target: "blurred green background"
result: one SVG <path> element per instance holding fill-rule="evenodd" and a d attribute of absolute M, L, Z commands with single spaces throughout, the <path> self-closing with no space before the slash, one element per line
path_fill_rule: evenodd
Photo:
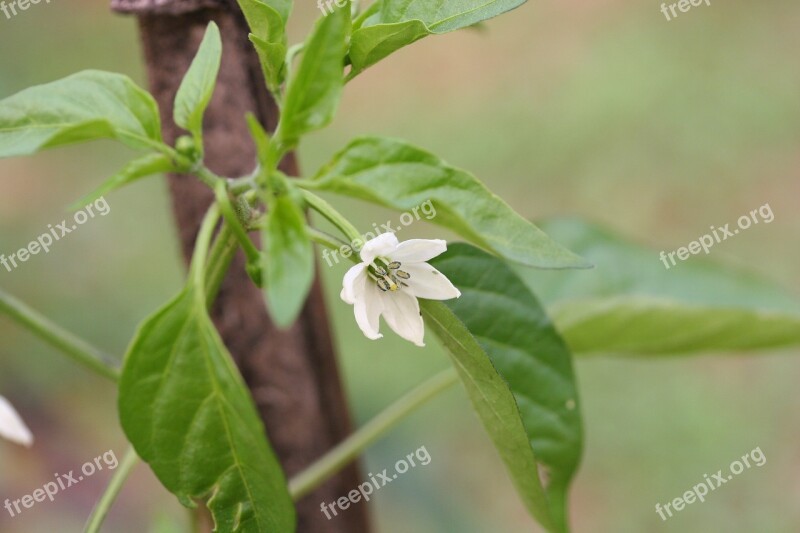
<path fill-rule="evenodd" d="M 527 217 L 579 213 L 658 249 L 674 250 L 705 232 L 769 202 L 776 216 L 773 224 L 758 226 L 713 249 L 713 259 L 750 268 L 800 294 L 798 234 L 800 230 L 800 70 L 798 64 L 800 5 L 786 0 L 754 3 L 735 0 L 698 7 L 668 23 L 659 10 L 660 2 L 536 0 L 480 29 L 425 39 L 351 82 L 334 126 L 308 139 L 301 148 L 302 167 L 311 172 L 354 135 L 369 133 L 404 137 L 471 171 Z M 800 394 L 800 350 L 744 356 L 728 354 L 646 361 L 601 358 L 576 362 L 587 435 L 585 459 L 572 491 L 572 518 L 576 532 L 794 532 L 800 527 Z M 11 274 L 0 269 L 0 286 L 111 353 L 122 354 L 137 323 L 179 289 L 183 275 L 163 179 L 153 179 L 110 196 L 111 214 L 94 220 Z M 518 500 L 498 458 L 461 390 L 453 389 L 404 423 L 367 453 L 365 471 L 380 471 L 424 444 L 433 458 L 375 494 L 369 508 L 381 533 L 432 532 L 482 533 L 540 531 Z M 32 451 L 0 442 L 0 500 L 19 497 L 108 450 L 122 456 L 126 444 L 116 421 L 114 388 L 73 365 L 5 319 L 0 319 L 0 392 L 16 404 L 38 438 Z M 0 97 L 87 68 L 121 71 L 144 83 L 134 19 L 109 14 L 103 2 L 57 1 L 35 5 L 9 21 L 0 14 Z M 0 252 L 10 254 L 65 217 L 65 207 L 120 167 L 132 154 L 108 142 L 0 162 Z M 434 342 L 422 351 L 388 334 L 381 342 L 368 341 L 359 333 L 349 308 L 337 299 L 345 264 L 323 269 L 346 383 L 356 419 L 361 423 L 447 362 Z M 187 515 L 144 467 L 138 469 L 113 509 L 107 532 L 181 531 Z M 104 471 L 13 519 L 0 508 L 0 530 L 4 533 L 79 531 L 110 475 Z M 653 509 L 657 502 L 665 503 L 759 445 L 768 460 L 663 523 Z M 334 198 L 365 229 L 399 215 Z M 294 40 L 299 40 L 319 13 L 311 2 L 299 1 L 291 27 Z M 403 238 L 440 236 L 440 231 L 422 221 L 404 230 Z"/>

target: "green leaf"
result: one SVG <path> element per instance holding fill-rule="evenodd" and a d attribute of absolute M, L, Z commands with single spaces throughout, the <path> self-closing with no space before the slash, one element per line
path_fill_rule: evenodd
<path fill-rule="evenodd" d="M 350 48 L 350 58 L 352 65 L 352 69 L 348 77 L 352 78 L 367 68 L 377 63 L 401 48 L 431 34 L 430 29 L 421 21 L 415 20 L 390 24 L 383 24 L 361 28 L 353 33 Z"/>
<path fill-rule="evenodd" d="M 85 141 L 100 139 L 116 139 L 133 148 L 140 149 L 147 148 L 164 149 L 157 106 L 151 95 L 137 86 L 127 76 L 92 70 L 81 72 L 54 82 L 29 88 L 0 101 L 0 157 L 9 157 L 33 154 L 43 149 Z"/>
<path fill-rule="evenodd" d="M 440 34 L 472 26 L 486 20 L 497 16 L 522 5 L 527 0 L 449 0 L 445 2 L 432 2 L 428 0 L 383 0 L 373 5 L 369 13 L 358 21 L 359 25 L 352 37 L 350 56 L 353 66 L 350 78 L 401 48 L 431 34 Z"/>
<path fill-rule="evenodd" d="M 197 142 L 198 146 L 201 146 L 203 124 L 203 116 L 213 94 L 220 66 L 222 51 L 222 44 L 219 30 L 216 24 L 212 20 L 209 24 L 198 51 L 182 81 L 175 98 L 174 115 L 174 120 L 177 125 L 189 131 Z"/>
<path fill-rule="evenodd" d="M 271 149 L 271 141 L 269 135 L 258 120 L 252 113 L 247 113 L 246 119 L 250 133 L 256 147 L 257 159 L 262 171 L 266 171 L 266 169 L 272 168 L 270 161 L 272 152 Z"/>
<path fill-rule="evenodd" d="M 547 499 L 538 472 L 538 464 L 525 431 L 516 402 L 507 385 L 492 364 L 486 353 L 459 319 L 441 302 L 425 300 L 420 302 L 422 312 L 427 324 L 440 340 L 448 352 L 478 415 L 507 467 L 512 480 L 528 511 L 548 530 L 553 530 Z"/>
<path fill-rule="evenodd" d="M 401 22 L 411 20 L 422 20 L 433 32 L 443 33 L 467 27 L 500 15 L 524 4 L 526 0 L 451 0 L 439 2 L 433 2 L 426 0 L 382 0 L 381 22 Z"/>
<path fill-rule="evenodd" d="M 93 202 L 111 192 L 145 177 L 156 174 L 171 172 L 176 170 L 170 158 L 162 154 L 155 153 L 145 155 L 130 162 L 119 172 L 107 180 L 99 187 L 71 205 L 70 209 L 79 209 L 88 204 Z"/>
<path fill-rule="evenodd" d="M 380 11 L 382 8 L 382 0 L 377 0 L 373 2 L 356 17 L 353 21 L 352 27 L 354 32 L 363 26 L 367 25 L 380 23 Z"/>
<path fill-rule="evenodd" d="M 192 506 L 195 499 L 206 499 L 216 524 L 215 531 L 282 533 L 295 530 L 294 509 L 281 468 L 265 437 L 265 430 L 241 377 L 205 311 L 204 300 L 194 288 L 188 287 L 176 298 L 142 324 L 127 354 L 120 384 L 119 408 L 122 426 L 138 455 L 149 464 L 160 481 L 186 505 Z"/>
<path fill-rule="evenodd" d="M 292 10 L 292 0 L 237 0 L 251 30 L 250 39 L 257 51 L 268 88 L 275 96 L 279 95 L 280 85 L 284 80 L 285 60 L 287 49 L 286 23 Z"/>
<path fill-rule="evenodd" d="M 349 1 L 345 7 L 336 9 L 318 22 L 314 31 L 309 40 L 295 74 L 287 86 L 282 118 L 276 135 L 285 147 L 293 147 L 304 134 L 323 127 L 330 123 L 334 116 L 340 100 L 343 84 L 344 58 L 346 54 L 346 43 L 351 29 Z"/>
<path fill-rule="evenodd" d="M 575 353 L 648 354 L 652 355 L 685 354 L 706 351 L 741 351 L 783 347 L 800 344 L 800 300 L 783 289 L 750 273 L 695 256 L 667 269 L 659 258 L 659 252 L 630 242 L 598 226 L 573 219 L 559 219 L 545 223 L 543 227 L 550 234 L 594 262 L 597 268 L 579 274 L 520 271 L 522 275 L 547 304 L 559 330 Z"/>
<path fill-rule="evenodd" d="M 577 389 L 570 353 L 535 297 L 516 274 L 502 261 L 466 244 L 451 245 L 447 253 L 430 262 L 463 292 L 461 298 L 443 302 L 472 337 L 464 343 L 463 330 L 458 337 L 459 324 L 451 329 L 452 317 L 442 323 L 443 311 L 439 310 L 434 329 L 450 346 L 462 376 L 470 381 L 475 389 L 473 402 L 495 404 L 494 395 L 508 399 L 498 384 L 484 386 L 496 380 L 485 362 L 487 357 L 513 395 L 516 409 L 506 406 L 509 427 L 501 425 L 498 433 L 492 435 L 500 450 L 513 477 L 537 477 L 532 464 L 537 463 L 547 497 L 547 513 L 556 531 L 567 530 L 567 490 L 580 461 L 583 436 Z M 532 480 L 514 479 L 530 510 L 539 520 L 545 513 L 538 506 L 537 488 L 529 486 Z M 493 412 L 482 415 L 491 434 L 498 423 L 491 420 Z M 521 418 L 525 438 L 530 446 L 522 446 L 516 418 Z M 426 302 L 422 308 L 428 313 L 431 306 Z M 474 341 L 485 354 L 475 351 Z M 481 364 L 470 370 L 476 360 Z"/>
<path fill-rule="evenodd" d="M 317 174 L 315 188 L 356 197 L 402 211 L 410 211 L 430 200 L 437 211 L 431 221 L 453 230 L 472 242 L 507 259 L 531 266 L 546 268 L 588 267 L 588 263 L 553 241 L 535 226 L 520 216 L 500 198 L 492 193 L 472 175 L 462 170 L 452 167 L 434 155 L 399 140 L 383 138 L 367 137 L 357 139 L 334 157 L 332 161 Z"/>
<path fill-rule="evenodd" d="M 314 258 L 312 245 L 306 230 L 306 218 L 299 205 L 301 200 L 295 198 L 291 190 L 273 197 L 268 203 L 267 221 L 263 234 L 265 253 L 264 263 L 265 295 L 271 316 L 277 325 L 284 328 L 292 326 L 303 307 L 314 278 Z"/>
<path fill-rule="evenodd" d="M 287 23 L 292 11 L 293 5 L 293 0 L 263 0 L 264 3 L 272 9 L 279 14 L 285 26 L 286 22 Z"/>

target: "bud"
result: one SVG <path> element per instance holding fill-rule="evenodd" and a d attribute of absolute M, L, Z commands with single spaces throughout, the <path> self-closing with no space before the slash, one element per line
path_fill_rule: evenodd
<path fill-rule="evenodd" d="M 196 160 L 198 157 L 198 153 L 196 144 L 194 140 L 191 136 L 187 135 L 183 135 L 176 140 L 175 147 L 180 154 L 193 160 Z"/>

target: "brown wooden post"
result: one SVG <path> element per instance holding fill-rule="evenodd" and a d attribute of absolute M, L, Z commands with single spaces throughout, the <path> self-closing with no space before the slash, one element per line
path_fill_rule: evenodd
<path fill-rule="evenodd" d="M 281 331 L 270 322 L 261 293 L 245 274 L 243 257 L 239 253 L 223 285 L 211 314 L 247 383 L 266 426 L 271 442 L 288 476 L 300 471 L 345 437 L 352 429 L 338 371 L 323 297 L 318 278 L 298 322 L 289 330 Z M 255 151 L 244 121 L 246 111 L 253 112 L 270 131 L 275 128 L 278 110 L 265 88 L 257 58 L 247 38 L 247 26 L 235 1 L 213 0 L 112 0 L 112 9 L 138 17 L 150 88 L 159 105 L 166 141 L 171 142 L 183 133 L 172 121 L 172 106 L 177 88 L 197 49 L 209 21 L 213 20 L 219 25 L 223 41 L 223 59 L 217 87 L 205 118 L 206 165 L 221 176 L 243 176 L 255 167 Z M 300 533 L 368 533 L 370 529 L 366 505 L 356 505 L 329 521 L 320 510 L 321 501 L 330 502 L 346 494 L 361 482 L 358 467 L 355 463 L 298 503 L 299 528 Z M 189 259 L 202 216 L 213 199 L 209 189 L 190 176 L 171 175 L 168 179 L 184 258 Z M 295 157 L 291 154 L 282 162 L 282 168 L 288 175 L 298 175 Z"/>

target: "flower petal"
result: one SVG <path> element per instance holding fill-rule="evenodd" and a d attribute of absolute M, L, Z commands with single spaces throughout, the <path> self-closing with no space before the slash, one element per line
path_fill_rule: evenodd
<path fill-rule="evenodd" d="M 383 256 L 389 256 L 398 247 L 398 240 L 394 233 L 389 232 L 381 234 L 365 243 L 360 253 L 361 260 L 367 263 L 372 263 L 376 257 Z"/>
<path fill-rule="evenodd" d="M 29 447 L 33 444 L 33 436 L 17 412 L 13 407 L 4 397 L 0 396 L 0 436 L 24 446 Z"/>
<path fill-rule="evenodd" d="M 361 263 L 350 268 L 344 277 L 342 290 L 340 294 L 341 299 L 346 303 L 353 305 L 359 297 L 364 291 L 367 280 L 367 264 Z"/>
<path fill-rule="evenodd" d="M 368 283 L 363 293 L 361 298 L 357 299 L 354 306 L 354 311 L 356 320 L 359 327 L 366 337 L 372 340 L 376 340 L 384 337 L 379 331 L 379 322 L 380 316 L 383 310 L 383 301 L 379 294 L 380 290 L 375 284 Z"/>
<path fill-rule="evenodd" d="M 419 298 L 423 298 L 433 300 L 447 300 L 460 297 L 461 293 L 450 281 L 446 276 L 430 265 L 426 263 L 410 263 L 401 265 L 401 269 L 412 276 L 406 282 L 409 286 L 404 290 Z"/>
<path fill-rule="evenodd" d="M 425 262 L 443 253 L 447 250 L 447 243 L 443 240 L 412 239 L 400 243 L 391 255 L 391 259 L 402 263 L 411 262 L 415 263 L 420 262 Z"/>
<path fill-rule="evenodd" d="M 383 306 L 383 316 L 390 328 L 403 338 L 419 346 L 424 346 L 424 325 L 417 299 L 407 291 L 394 291 L 380 292 Z"/>

